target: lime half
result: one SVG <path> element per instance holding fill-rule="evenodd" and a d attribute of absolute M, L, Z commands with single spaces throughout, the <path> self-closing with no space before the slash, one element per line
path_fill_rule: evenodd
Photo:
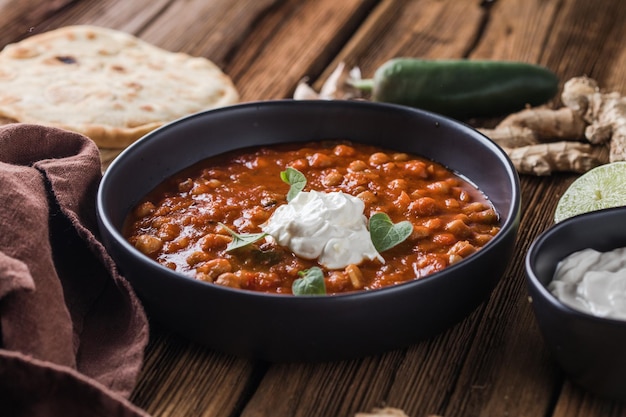
<path fill-rule="evenodd" d="M 606 208 L 622 206 L 626 206 L 626 161 L 621 161 L 598 166 L 583 174 L 572 183 L 560 199 L 555 210 L 554 219 L 555 223 L 576 215 Z"/>

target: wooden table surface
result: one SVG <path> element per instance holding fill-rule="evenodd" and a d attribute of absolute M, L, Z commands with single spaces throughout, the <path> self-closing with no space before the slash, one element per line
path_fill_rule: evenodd
<path fill-rule="evenodd" d="M 306 75 L 318 88 L 340 61 L 359 66 L 365 75 L 371 75 L 375 68 L 391 57 L 460 58 L 510 59 L 542 64 L 554 70 L 563 81 L 573 76 L 588 75 L 598 80 L 602 88 L 626 93 L 626 2 L 620 0 L 173 0 L 0 0 L 0 46 L 44 31 L 71 24 L 94 24 L 126 31 L 163 48 L 210 58 L 232 77 L 244 101 L 291 97 L 299 80 Z M 346 417 L 381 406 L 401 408 L 408 416 L 554 416 L 626 416 L 626 406 L 588 394 L 566 380 L 543 345 L 527 298 L 523 261 L 532 240 L 550 225 L 559 196 L 577 175 L 558 174 L 545 177 L 521 176 L 523 212 L 514 258 L 491 298 L 465 320 L 444 333 L 409 348 L 345 362 L 309 364 L 274 364 L 227 356 L 189 342 L 154 325 L 145 364 L 131 401 L 155 416 L 284 417 Z"/>

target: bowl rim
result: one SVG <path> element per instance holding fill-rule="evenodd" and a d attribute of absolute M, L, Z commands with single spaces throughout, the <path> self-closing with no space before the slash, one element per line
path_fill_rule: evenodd
<path fill-rule="evenodd" d="M 580 227 L 576 225 L 582 221 L 588 221 L 593 222 L 606 216 L 620 212 L 626 213 L 626 206 L 622 207 L 614 207 L 597 210 L 572 216 L 550 226 L 545 230 L 531 243 L 524 260 L 527 281 L 550 307 L 564 314 L 588 321 L 626 327 L 626 320 L 599 316 L 577 309 L 566 304 L 557 298 L 546 286 L 553 280 L 553 275 L 546 284 L 543 284 L 535 272 L 534 266 L 539 255 L 541 247 L 545 245 L 548 240 L 565 229 Z M 570 252 L 567 256 L 577 251 L 575 250 Z M 557 263 L 554 267 L 556 271 Z"/>
<path fill-rule="evenodd" d="M 521 187 L 518 173 L 513 163 L 504 150 L 490 138 L 464 122 L 436 113 L 411 107 L 389 103 L 345 100 L 308 100 L 279 99 L 275 100 L 250 101 L 198 112 L 184 116 L 165 124 L 146 134 L 125 148 L 112 162 L 104 173 L 98 188 L 96 203 L 98 222 L 102 224 L 117 243 L 149 269 L 155 269 L 173 279 L 185 279 L 189 285 L 196 286 L 200 289 L 232 293 L 245 297 L 279 299 L 283 302 L 333 302 L 339 300 L 390 295 L 399 291 L 404 291 L 407 286 L 423 286 L 435 279 L 451 274 L 473 260 L 485 256 L 490 251 L 497 247 L 499 242 L 507 238 L 508 233 L 519 225 L 521 214 Z M 484 246 L 474 254 L 442 270 L 428 275 L 422 278 L 371 290 L 334 294 L 330 296 L 304 295 L 295 297 L 289 294 L 278 294 L 239 289 L 211 284 L 172 270 L 147 257 L 125 239 L 104 210 L 104 191 L 116 166 L 143 148 L 151 137 L 175 126 L 193 119 L 204 117 L 208 114 L 215 114 L 253 107 L 285 106 L 317 106 L 322 105 L 330 107 L 351 106 L 419 114 L 423 117 L 433 118 L 435 122 L 444 123 L 462 128 L 464 134 L 470 135 L 487 147 L 498 157 L 507 172 L 508 181 L 511 191 L 510 205 L 506 219 L 500 226 L 500 231 Z"/>

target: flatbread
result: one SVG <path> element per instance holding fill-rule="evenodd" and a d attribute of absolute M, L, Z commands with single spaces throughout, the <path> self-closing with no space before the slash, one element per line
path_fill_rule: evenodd
<path fill-rule="evenodd" d="M 208 59 L 164 50 L 123 32 L 95 26 L 78 25 L 66 27 L 36 35 L 6 46 L 0 53 L 0 119 L 53 126 L 81 133 L 89 137 L 99 146 L 105 148 L 123 148 L 148 132 L 164 124 L 189 114 L 236 103 L 240 97 L 230 78 Z"/>

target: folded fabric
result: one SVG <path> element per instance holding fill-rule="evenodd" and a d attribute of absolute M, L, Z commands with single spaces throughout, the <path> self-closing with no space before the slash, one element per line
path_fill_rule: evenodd
<path fill-rule="evenodd" d="M 129 284 L 117 271 L 113 262 L 96 236 L 95 199 L 101 174 L 98 147 L 87 137 L 59 129 L 27 124 L 0 125 L 0 410 L 2 415 L 58 416 L 143 416 L 147 415 L 127 400 L 136 382 L 148 337 L 148 324 L 141 305 Z"/>

